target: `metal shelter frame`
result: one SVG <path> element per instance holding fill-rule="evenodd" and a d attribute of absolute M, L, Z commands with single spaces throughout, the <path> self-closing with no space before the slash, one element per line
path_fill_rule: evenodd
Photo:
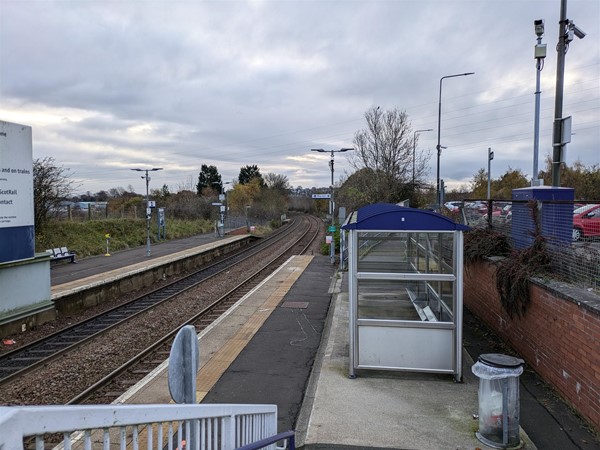
<path fill-rule="evenodd" d="M 463 263 L 463 232 L 469 228 L 434 212 L 388 204 L 376 204 L 366 206 L 351 214 L 342 228 L 348 253 L 350 318 L 350 353 L 349 376 L 354 379 L 357 369 L 394 370 L 453 374 L 456 381 L 462 382 Z"/>

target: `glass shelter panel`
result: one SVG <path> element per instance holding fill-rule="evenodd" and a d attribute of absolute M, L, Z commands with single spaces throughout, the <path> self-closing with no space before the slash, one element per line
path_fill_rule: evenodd
<path fill-rule="evenodd" d="M 431 273 L 454 274 L 454 233 L 426 232 L 358 232 L 358 257 L 357 272 L 397 273 Z"/>
<path fill-rule="evenodd" d="M 453 296 L 454 282 L 443 281 L 361 279 L 357 281 L 358 307 L 358 319 L 373 319 L 410 321 L 453 322 Z"/>

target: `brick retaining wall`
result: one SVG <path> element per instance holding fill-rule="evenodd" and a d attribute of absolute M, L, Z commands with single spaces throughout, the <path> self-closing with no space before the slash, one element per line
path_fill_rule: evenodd
<path fill-rule="evenodd" d="M 481 319 L 516 350 L 529 366 L 551 385 L 585 418 L 599 431 L 600 427 L 600 296 L 562 283 L 535 280 L 531 284 L 531 303 L 524 317 L 509 317 L 503 309 L 496 289 L 495 266 L 492 261 L 465 266 L 464 304 L 470 311 Z"/>

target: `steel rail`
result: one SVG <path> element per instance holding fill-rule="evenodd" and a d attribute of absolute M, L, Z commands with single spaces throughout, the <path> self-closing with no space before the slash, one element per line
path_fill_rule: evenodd
<path fill-rule="evenodd" d="M 170 348 L 171 342 L 182 326 L 193 324 L 203 320 L 204 317 L 218 307 L 227 304 L 226 311 L 232 305 L 236 303 L 244 294 L 236 296 L 236 292 L 242 289 L 246 289 L 249 284 L 251 288 L 257 285 L 263 278 L 258 279 L 263 272 L 268 271 L 284 257 L 287 253 L 313 230 L 313 225 L 316 225 L 314 232 L 309 241 L 301 250 L 300 254 L 305 253 L 308 248 L 317 237 L 319 230 L 319 225 L 314 218 L 310 218 L 311 224 L 305 233 L 271 259 L 254 273 L 241 282 L 235 287 L 190 318 L 169 332 L 154 343 L 98 381 L 81 393 L 71 399 L 67 404 L 79 404 L 87 400 L 99 391 L 111 383 L 120 375 L 130 370 L 137 364 L 141 362 L 153 353 L 159 352 L 161 348 L 166 346 Z M 210 323 L 200 325 L 201 329 L 206 328 Z M 102 398 L 111 397 L 117 397 L 103 394 Z"/>
<path fill-rule="evenodd" d="M 49 362 L 63 354 L 99 336 L 118 325 L 130 320 L 146 311 L 159 305 L 231 268 L 234 264 L 238 264 L 255 256 L 260 252 L 279 243 L 300 226 L 299 220 L 295 220 L 290 226 L 284 227 L 284 230 L 243 251 L 202 269 L 181 279 L 175 281 L 83 321 L 61 330 L 13 351 L 0 355 L 0 386 L 36 367 Z M 114 319 L 109 315 L 121 316 Z M 86 331 L 86 327 L 93 330 L 90 332 Z M 20 369 L 12 369 L 20 365 Z M 156 300 L 149 300 L 154 296 Z M 50 347 L 44 350 L 43 346 Z"/>

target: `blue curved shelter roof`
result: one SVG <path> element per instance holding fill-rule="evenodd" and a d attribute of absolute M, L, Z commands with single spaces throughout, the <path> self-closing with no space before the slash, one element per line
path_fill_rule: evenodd
<path fill-rule="evenodd" d="M 394 204 L 382 203 L 378 203 L 365 206 L 352 213 L 347 223 L 341 227 L 346 230 L 388 230 L 399 231 L 403 230 L 420 231 L 464 231 L 469 230 L 469 227 L 459 224 L 444 216 L 434 212 L 420 209 L 399 206 Z"/>

